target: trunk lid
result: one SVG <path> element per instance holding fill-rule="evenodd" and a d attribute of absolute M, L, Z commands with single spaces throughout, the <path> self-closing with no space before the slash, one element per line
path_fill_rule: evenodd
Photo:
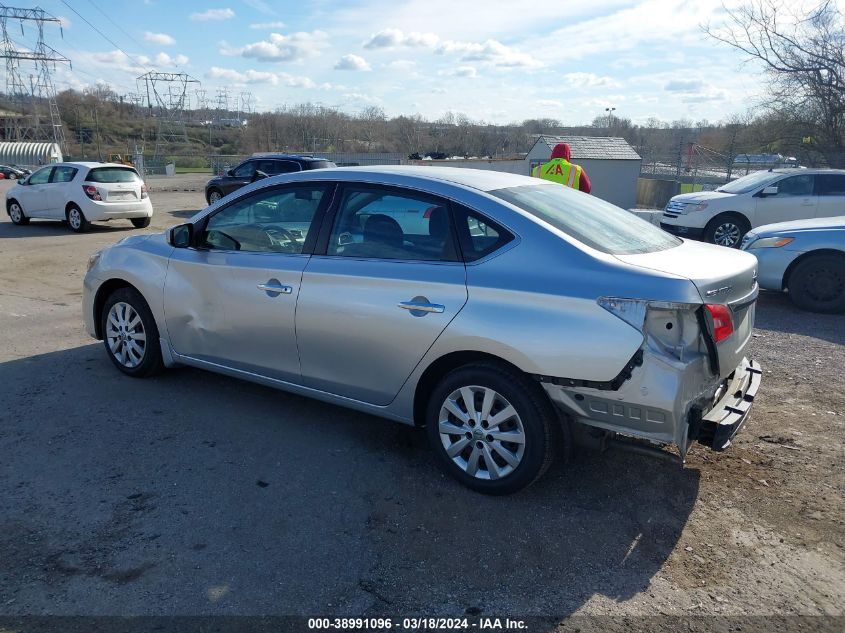
<path fill-rule="evenodd" d="M 731 311 L 734 333 L 716 345 L 719 362 L 719 374 L 724 377 L 730 374 L 739 364 L 752 333 L 757 292 L 757 261 L 754 256 L 741 251 L 699 242 L 685 240 L 679 247 L 651 253 L 624 255 L 615 256 L 627 264 L 680 276 L 688 279 L 697 287 L 703 303 L 727 305 Z M 644 297 L 659 301 L 661 297 Z"/>

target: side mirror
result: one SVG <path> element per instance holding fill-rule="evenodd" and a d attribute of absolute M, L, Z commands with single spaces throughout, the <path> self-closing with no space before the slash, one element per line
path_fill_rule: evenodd
<path fill-rule="evenodd" d="M 169 228 L 166 234 L 167 243 L 176 248 L 186 248 L 191 245 L 193 236 L 193 225 L 188 223 Z"/>
<path fill-rule="evenodd" d="M 234 176 L 233 171 L 232 169 L 226 169 L 225 171 L 225 175 L 229 177 L 233 177 Z"/>
<path fill-rule="evenodd" d="M 256 170 L 253 175 L 252 179 L 252 183 L 258 180 L 263 179 L 268 177 L 268 174 L 262 171 L 258 170 Z"/>
<path fill-rule="evenodd" d="M 28 176 L 23 178 L 22 178 L 17 181 L 19 185 L 27 185 L 29 180 Z"/>
<path fill-rule="evenodd" d="M 772 185 L 768 186 L 761 190 L 760 197 L 764 197 L 776 195 L 778 194 L 778 186 Z"/>

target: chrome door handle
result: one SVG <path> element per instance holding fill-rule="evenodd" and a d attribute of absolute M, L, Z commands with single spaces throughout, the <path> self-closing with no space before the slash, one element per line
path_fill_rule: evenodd
<path fill-rule="evenodd" d="M 399 308 L 411 311 L 411 312 L 436 313 L 443 313 L 445 309 L 444 305 L 425 302 L 405 301 L 407 302 L 401 302 L 397 304 Z"/>
<path fill-rule="evenodd" d="M 257 287 L 258 289 L 274 296 L 281 294 L 291 294 L 294 289 L 290 286 L 284 285 L 277 283 L 270 283 L 258 284 Z"/>

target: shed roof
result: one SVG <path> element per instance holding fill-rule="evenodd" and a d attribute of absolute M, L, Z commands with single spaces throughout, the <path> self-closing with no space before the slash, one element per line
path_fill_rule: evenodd
<path fill-rule="evenodd" d="M 569 143 L 573 159 L 622 160 L 641 160 L 641 158 L 623 137 L 560 136 L 544 135 L 538 138 L 535 144 L 540 143 L 547 145 L 550 151 L 559 143 Z"/>

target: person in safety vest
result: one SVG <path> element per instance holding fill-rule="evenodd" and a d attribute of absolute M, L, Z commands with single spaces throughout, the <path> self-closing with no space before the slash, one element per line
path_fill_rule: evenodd
<path fill-rule="evenodd" d="M 553 148 L 550 161 L 535 167 L 532 173 L 533 176 L 568 186 L 589 194 L 591 190 L 591 182 L 582 167 L 570 162 L 571 154 L 570 146 L 566 143 L 559 143 Z"/>

